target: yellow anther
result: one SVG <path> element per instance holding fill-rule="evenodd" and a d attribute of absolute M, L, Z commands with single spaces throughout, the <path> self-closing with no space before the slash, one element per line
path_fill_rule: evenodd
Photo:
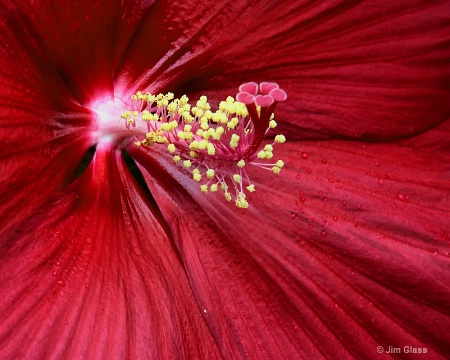
<path fill-rule="evenodd" d="M 135 101 L 137 100 L 137 96 L 136 95 L 132 95 L 131 98 L 134 102 Z"/>
<path fill-rule="evenodd" d="M 172 102 L 168 104 L 167 110 L 171 113 L 175 113 L 175 112 L 177 109 L 177 104 L 176 102 Z"/>
<path fill-rule="evenodd" d="M 133 116 L 138 116 L 139 114 L 139 112 L 137 111 L 133 111 Z"/>
<path fill-rule="evenodd" d="M 272 170 L 274 174 L 279 174 L 281 170 L 280 168 L 275 166 L 276 167 L 272 167 Z"/>
<path fill-rule="evenodd" d="M 212 143 L 208 143 L 207 145 L 207 149 L 208 155 L 215 155 L 216 150 L 213 144 Z"/>
<path fill-rule="evenodd" d="M 271 159 L 273 157 L 273 153 L 270 151 L 265 151 L 265 159 Z"/>
<path fill-rule="evenodd" d="M 208 191 L 208 186 L 205 184 L 204 184 L 200 186 L 201 191 L 205 193 L 209 192 Z"/>
<path fill-rule="evenodd" d="M 240 138 L 237 134 L 233 134 L 230 141 L 230 146 L 234 148 L 236 148 L 238 146 L 238 142 Z"/>
<path fill-rule="evenodd" d="M 176 150 L 176 148 L 174 144 L 169 144 L 168 146 L 168 150 L 170 153 L 174 153 Z"/>
<path fill-rule="evenodd" d="M 185 138 L 185 133 L 181 131 L 180 130 L 177 134 L 177 135 L 179 139 L 183 139 L 183 141 L 186 137 Z"/>
<path fill-rule="evenodd" d="M 191 150 L 189 153 L 189 155 L 192 159 L 193 158 L 197 157 L 197 153 L 195 151 Z"/>
<path fill-rule="evenodd" d="M 222 126 L 218 126 L 216 129 L 216 134 L 218 134 L 222 135 L 225 131 L 225 130 Z"/>
<path fill-rule="evenodd" d="M 208 142 L 207 140 L 201 140 L 199 143 L 199 149 L 204 150 L 207 148 Z"/>
<path fill-rule="evenodd" d="M 187 123 L 184 127 L 184 132 L 191 132 L 192 126 L 188 124 Z"/>
<path fill-rule="evenodd" d="M 157 136 L 155 140 L 158 143 L 163 144 L 168 142 L 168 139 L 164 136 Z"/>
<path fill-rule="evenodd" d="M 273 149 L 272 145 L 268 144 L 266 146 L 265 144 L 264 150 L 270 152 L 274 151 L 273 150 Z"/>
<path fill-rule="evenodd" d="M 202 122 L 201 125 L 200 125 L 203 130 L 207 130 L 209 128 L 209 124 L 206 122 Z"/>
<path fill-rule="evenodd" d="M 160 129 L 164 131 L 170 131 L 171 129 L 171 127 L 169 123 L 165 123 L 161 124 L 161 125 Z"/>
<path fill-rule="evenodd" d="M 191 117 L 193 116 L 188 113 L 190 112 L 184 112 L 182 115 L 185 122 L 188 123 L 193 123 L 194 119 L 194 117 Z"/>
<path fill-rule="evenodd" d="M 274 142 L 280 143 L 284 143 L 286 140 L 285 136 L 283 135 L 277 135 L 274 140 L 276 141 Z"/>
<path fill-rule="evenodd" d="M 239 182 L 241 181 L 241 176 L 238 174 L 234 174 L 233 177 L 234 181 Z"/>
<path fill-rule="evenodd" d="M 189 160 L 185 160 L 183 161 L 183 165 L 185 168 L 189 168 L 191 165 L 191 161 Z"/>
<path fill-rule="evenodd" d="M 283 169 L 284 164 L 285 163 L 281 160 L 279 160 L 276 162 L 276 166 L 281 169 L 282 167 Z"/>
<path fill-rule="evenodd" d="M 255 190 L 255 186 L 252 184 L 249 185 L 245 188 L 250 192 L 254 192 Z"/>
<path fill-rule="evenodd" d="M 173 157 L 173 161 L 176 163 L 179 162 L 181 158 L 179 157 L 181 156 L 176 155 Z"/>
<path fill-rule="evenodd" d="M 235 117 L 233 118 L 227 123 L 227 127 L 230 129 L 234 129 L 238 124 L 239 122 L 238 118 Z"/>
<path fill-rule="evenodd" d="M 206 110 L 204 115 L 209 121 L 212 117 L 213 113 L 208 109 L 209 110 Z"/>
<path fill-rule="evenodd" d="M 242 158 L 239 162 L 238 160 L 237 166 L 241 168 L 245 166 L 245 162 Z"/>
<path fill-rule="evenodd" d="M 133 143 L 137 146 L 141 146 L 141 142 L 139 141 L 137 141 Z"/>
<path fill-rule="evenodd" d="M 236 115 L 241 116 L 247 116 L 248 114 L 248 113 L 247 109 L 245 105 L 241 103 L 236 103 Z"/>
<path fill-rule="evenodd" d="M 212 192 L 216 192 L 218 189 L 218 188 L 217 184 L 212 184 L 210 187 L 210 191 Z"/>
<path fill-rule="evenodd" d="M 248 208 L 249 205 L 248 204 L 247 200 L 245 198 L 245 194 L 243 193 L 239 193 L 237 198 L 236 201 L 236 206 L 239 208 Z"/>
<path fill-rule="evenodd" d="M 257 157 L 260 159 L 264 159 L 266 155 L 265 151 L 263 150 L 262 150 L 258 152 Z"/>
<path fill-rule="evenodd" d="M 273 129 L 274 128 L 278 125 L 277 124 L 275 120 L 270 120 L 269 123 L 269 127 Z"/>
<path fill-rule="evenodd" d="M 195 107 L 193 109 L 192 107 L 192 112 L 197 118 L 201 118 L 203 116 L 204 112 L 202 109 Z"/>
<path fill-rule="evenodd" d="M 210 179 L 214 177 L 215 173 L 216 172 L 212 169 L 208 169 L 206 172 L 207 179 L 208 178 Z"/>
<path fill-rule="evenodd" d="M 232 198 L 230 194 L 229 193 L 225 193 L 225 197 L 227 201 L 230 201 Z"/>
<path fill-rule="evenodd" d="M 191 142 L 189 146 L 190 149 L 193 150 L 197 150 L 199 147 L 199 142 L 196 140 L 195 140 Z"/>
<path fill-rule="evenodd" d="M 184 105 L 188 105 L 187 102 L 188 104 L 189 98 L 185 95 L 183 95 L 180 99 L 180 104 Z"/>
<path fill-rule="evenodd" d="M 199 171 L 198 170 L 199 169 L 193 169 L 196 170 L 198 171 L 197 172 L 193 172 L 193 177 L 194 181 L 199 181 L 197 182 L 201 181 L 201 175 Z"/>

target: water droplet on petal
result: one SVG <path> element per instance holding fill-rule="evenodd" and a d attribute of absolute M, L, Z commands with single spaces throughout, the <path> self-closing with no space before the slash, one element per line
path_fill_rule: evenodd
<path fill-rule="evenodd" d="M 401 201 L 405 201 L 406 199 L 405 195 L 401 193 L 397 193 L 397 198 Z"/>
<path fill-rule="evenodd" d="M 309 168 L 307 168 L 306 172 L 309 173 L 311 173 L 313 171 Z"/>
<path fill-rule="evenodd" d="M 301 156 L 303 159 L 307 159 L 308 156 L 306 152 L 302 152 Z"/>
<path fill-rule="evenodd" d="M 327 163 L 327 159 L 322 159 L 322 163 L 325 164 Z"/>
<path fill-rule="evenodd" d="M 291 216 L 292 219 L 295 219 L 297 215 L 296 213 L 292 213 Z"/>
<path fill-rule="evenodd" d="M 383 179 L 378 179 L 378 184 L 381 185 L 385 182 L 384 181 Z"/>
<path fill-rule="evenodd" d="M 327 232 L 324 230 L 321 231 L 321 236 L 324 237 L 328 236 L 327 235 Z"/>
<path fill-rule="evenodd" d="M 334 221 L 337 221 L 338 219 L 338 217 L 336 215 L 332 217 Z"/>

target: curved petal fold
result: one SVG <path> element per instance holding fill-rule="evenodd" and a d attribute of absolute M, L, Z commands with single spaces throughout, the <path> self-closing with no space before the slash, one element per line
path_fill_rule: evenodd
<path fill-rule="evenodd" d="M 270 358 L 283 358 L 285 350 L 292 358 L 371 358 L 378 346 L 426 348 L 429 356 L 436 359 L 444 357 L 450 340 L 446 329 L 450 320 L 449 303 L 450 234 L 448 205 L 450 190 L 448 153 L 429 150 L 423 151 L 401 144 L 364 144 L 346 141 L 291 142 L 273 152 L 287 163 L 280 175 L 268 175 L 264 169 L 247 169 L 257 191 L 247 196 L 251 208 L 239 210 L 216 193 L 202 194 L 193 180 L 181 170 L 174 170 L 166 156 L 153 149 L 146 153 L 138 149 L 129 149 L 143 168 L 153 168 L 147 175 L 148 183 L 174 236 L 175 241 L 187 269 L 197 301 L 208 310 L 207 323 L 217 341 L 232 333 L 233 339 L 229 344 L 222 342 L 221 352 L 225 357 L 234 358 L 250 353 Z M 257 340 L 264 339 L 264 347 Z"/>
<path fill-rule="evenodd" d="M 113 74 L 123 55 L 125 49 L 154 0 L 138 1 L 91 1 L 83 0 L 74 2 L 69 0 L 59 1 L 49 0 L 33 2 L 18 0 L 7 1 L 0 7 L 1 15 L 9 29 L 13 32 L 12 36 L 17 39 L 23 44 L 30 44 L 32 50 L 38 51 L 41 61 L 47 63 L 55 69 L 78 102 L 85 105 L 99 99 L 112 97 L 114 93 Z M 115 85 L 120 88 L 120 83 Z"/>
<path fill-rule="evenodd" d="M 78 106 L 75 100 L 62 81 L 54 68 L 43 60 L 37 48 L 33 47 L 33 38 L 18 39 L 5 16 L 0 18 L 0 39 L 2 46 L 0 57 L 0 184 L 2 202 L 0 206 L 0 235 L 9 231 L 45 200 L 47 196 L 66 188 L 74 179 L 83 155 L 94 142 L 92 135 L 95 126 L 91 112 Z M 4 4 L 0 4 L 0 14 L 3 10 Z"/>
<path fill-rule="evenodd" d="M 90 168 L 66 191 L 51 198 L 28 218 L 19 229 L 1 240 L 0 285 L 2 296 L 0 303 L 0 352 L 3 358 L 75 358 L 106 359 L 134 358 L 144 359 L 217 358 L 217 350 L 203 319 L 204 314 L 194 301 L 187 278 L 169 234 L 153 212 L 145 194 L 125 167 L 119 151 L 103 147 L 98 149 Z"/>

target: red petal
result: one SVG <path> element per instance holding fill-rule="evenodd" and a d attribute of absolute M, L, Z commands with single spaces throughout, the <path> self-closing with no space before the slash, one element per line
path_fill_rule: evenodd
<path fill-rule="evenodd" d="M 115 359 L 132 358 L 149 359 L 218 358 L 217 349 L 202 318 L 209 316 L 195 303 L 184 269 L 165 229 L 159 222 L 144 194 L 124 167 L 120 152 L 101 148 L 96 153 L 93 166 L 67 191 L 54 197 L 26 220 L 21 228 L 1 242 L 0 287 L 2 295 L 0 302 L 0 358 L 64 358 Z"/>
<path fill-rule="evenodd" d="M 63 84 L 56 71 L 42 60 L 32 47 L 32 39 L 28 39 L 25 43 L 19 43 L 9 28 L 5 27 L 3 15 L 0 19 L 0 40 L 4 49 L 0 52 L 0 129 L 0 186 L 1 192 L 0 213 L 0 235 L 6 233 L 20 222 L 45 200 L 47 196 L 66 188 L 73 180 L 84 153 L 93 143 L 92 132 L 95 128 L 90 112 L 76 105 L 74 100 Z"/>
<path fill-rule="evenodd" d="M 79 1 L 75 4 L 69 0 L 56 1 L 48 0 L 33 2 L 18 0 L 13 5 L 9 3 L 0 7 L 1 20 L 6 20 L 2 27 L 7 27 L 29 52 L 36 52 L 40 60 L 48 64 L 57 70 L 63 80 L 80 103 L 85 104 L 114 94 L 112 76 L 117 65 L 120 61 L 124 51 L 142 19 L 154 1 L 139 1 L 113 2 L 105 0 L 96 1 L 84 0 Z M 121 88 L 120 83 L 115 83 L 116 91 Z"/>
<path fill-rule="evenodd" d="M 425 151 L 394 144 L 371 145 L 340 141 L 311 143 L 291 143 L 274 151 L 275 155 L 285 159 L 286 167 L 278 177 L 260 169 L 248 171 L 258 190 L 248 196 L 251 209 L 239 210 L 216 194 L 201 195 L 197 185 L 183 171 L 171 170 L 171 165 L 163 154 L 154 162 L 155 151 L 143 155 L 131 148 L 138 160 L 155 174 L 148 182 L 172 231 L 188 272 L 198 301 L 205 304 L 210 316 L 207 321 L 223 353 L 233 358 L 243 357 L 246 352 L 265 358 L 373 358 L 378 346 L 427 348 L 427 354 L 433 358 L 446 357 L 450 338 L 447 329 L 450 318 L 448 311 L 450 288 L 448 283 L 450 263 L 449 258 L 450 230 L 448 219 L 448 207 L 450 190 L 448 156 L 440 152 Z M 175 180 L 171 181 L 162 174 L 168 170 Z"/>
<path fill-rule="evenodd" d="M 262 2 L 238 1 L 217 2 L 167 1 L 163 5 L 154 7 L 133 42 L 126 62 L 120 72 L 133 79 L 131 86 L 158 91 L 162 89 L 191 94 L 195 97 L 205 92 L 210 99 L 219 100 L 234 93 L 243 81 L 276 81 L 288 94 L 289 100 L 277 109 L 277 119 L 282 130 L 291 138 L 316 138 L 343 137 L 373 139 L 379 140 L 411 135 L 429 128 L 443 120 L 450 113 L 450 96 L 448 91 L 450 51 L 450 25 L 448 21 L 448 3 L 419 0 L 383 1 L 376 0 L 360 1 L 336 0 L 331 2 L 279 1 Z"/>

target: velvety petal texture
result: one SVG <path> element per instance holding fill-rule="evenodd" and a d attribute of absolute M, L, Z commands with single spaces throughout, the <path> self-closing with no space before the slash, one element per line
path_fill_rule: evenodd
<path fill-rule="evenodd" d="M 288 3 L 276 1 L 238 1 L 206 2 L 169 0 L 156 3 L 130 45 L 125 61 L 116 74 L 131 81 L 128 85 L 133 89 L 157 91 L 161 90 L 200 95 L 205 93 L 214 98 L 224 98 L 233 93 L 242 82 L 267 80 L 280 82 L 290 98 L 277 114 L 282 123 L 282 128 L 290 138 L 319 138 L 340 137 L 379 140 L 412 135 L 431 127 L 450 114 L 450 99 L 449 95 L 450 71 L 448 64 L 450 57 L 450 8 L 447 1 L 353 1 L 339 0 L 323 2 L 311 1 L 292 1 Z"/>
<path fill-rule="evenodd" d="M 66 191 L 51 198 L 31 215 L 28 220 L 1 242 L 0 269 L 0 285 L 3 299 L 0 303 L 0 352 L 3 359 L 39 359 L 48 358 L 121 359 L 126 358 L 147 359 L 216 358 L 218 353 L 214 342 L 203 320 L 206 315 L 195 303 L 186 275 L 170 237 L 143 192 L 124 166 L 120 152 L 101 147 L 97 152 L 90 168 Z"/>
<path fill-rule="evenodd" d="M 232 342 L 223 344 L 221 352 L 232 359 L 256 353 L 268 358 L 375 358 L 377 346 L 426 348 L 428 357 L 440 360 L 448 354 L 450 314 L 448 308 L 450 297 L 450 233 L 449 216 L 450 172 L 448 153 L 423 146 L 422 150 L 401 144 L 365 144 L 343 141 L 288 143 L 275 153 L 288 164 L 277 177 L 266 170 L 247 168 L 257 190 L 248 196 L 251 208 L 240 211 L 216 193 L 202 194 L 183 171 L 174 171 L 169 161 L 161 162 L 162 155 L 155 160 L 148 154 L 133 154 L 148 169 L 158 166 L 158 176 L 149 177 L 149 185 L 170 227 L 191 279 L 198 301 L 212 310 L 207 322 L 218 342 L 230 327 L 234 335 Z M 439 141 L 448 143 L 448 124 L 439 131 L 446 135 Z M 161 174 L 166 170 L 174 180 L 169 182 Z M 262 330 L 265 334 L 263 346 L 260 342 Z"/>
<path fill-rule="evenodd" d="M 0 206 L 0 236 L 12 229 L 51 194 L 66 188 L 75 178 L 78 166 L 88 148 L 94 144 L 91 134 L 93 126 L 89 111 L 78 106 L 58 75 L 57 71 L 48 64 L 34 45 L 33 39 L 23 34 L 25 27 L 4 14 L 4 4 L 0 4 L 0 40 L 1 44 L 0 61 L 0 188 L 2 192 Z"/>

